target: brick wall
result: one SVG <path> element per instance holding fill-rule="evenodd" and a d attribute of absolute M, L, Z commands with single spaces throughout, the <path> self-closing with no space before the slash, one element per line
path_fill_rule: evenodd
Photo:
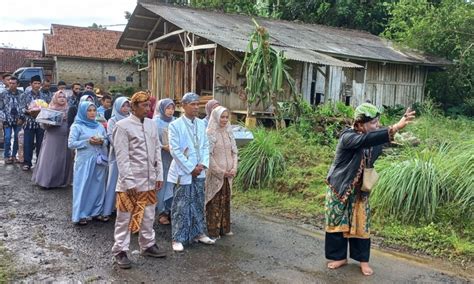
<path fill-rule="evenodd" d="M 132 86 L 139 89 L 139 76 L 135 66 L 118 62 L 64 58 L 57 58 L 56 69 L 57 67 L 57 77 L 54 81 L 64 80 L 69 85 L 74 82 L 78 82 L 82 84 L 90 81 L 94 82 L 96 88 L 100 88 L 107 89 L 112 86 Z M 142 72 L 142 85 L 141 89 L 146 89 L 147 80 L 147 76 L 146 72 Z M 132 77 L 132 82 L 127 81 L 127 77 Z"/>

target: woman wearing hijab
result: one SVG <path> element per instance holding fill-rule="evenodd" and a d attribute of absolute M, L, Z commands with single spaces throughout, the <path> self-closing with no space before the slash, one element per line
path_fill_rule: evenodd
<path fill-rule="evenodd" d="M 96 107 L 93 102 L 85 101 L 79 104 L 78 112 L 69 134 L 68 145 L 69 149 L 76 149 L 74 168 L 73 191 L 72 222 L 82 225 L 86 225 L 88 220 L 94 217 L 101 215 L 103 206 L 105 191 L 107 168 L 105 158 L 107 155 L 107 146 L 108 142 L 106 132 L 103 126 L 96 121 Z"/>
<path fill-rule="evenodd" d="M 206 176 L 205 190 L 206 217 L 209 236 L 215 238 L 226 235 L 232 235 L 230 228 L 230 204 L 233 178 L 235 177 L 237 171 L 238 157 L 238 151 L 231 127 L 229 121 L 229 111 L 224 107 L 218 106 L 211 112 L 207 133 L 209 141 L 209 151 L 210 159 L 208 172 Z"/>
<path fill-rule="evenodd" d="M 381 128 L 379 124 L 380 113 L 377 107 L 369 103 L 364 103 L 356 108 L 353 127 L 342 131 L 336 150 L 336 154 L 332 165 L 329 171 L 327 179 L 328 188 L 326 192 L 325 211 L 326 232 L 325 243 L 325 255 L 329 262 L 326 266 L 331 269 L 336 269 L 347 264 L 347 248 L 349 243 L 350 258 L 360 262 L 361 272 L 366 276 L 372 275 L 373 271 L 368 264 L 370 255 L 370 216 L 369 201 L 370 191 L 363 187 L 365 168 L 372 168 L 375 161 L 381 153 L 382 145 L 391 141 L 395 133 L 407 126 L 416 116 L 409 108 L 399 122 L 387 128 Z"/>
<path fill-rule="evenodd" d="M 220 104 L 217 100 L 213 99 L 207 102 L 205 106 L 206 116 L 203 120 L 204 120 L 206 126 L 207 128 L 209 123 L 211 112 L 212 114 L 213 109 L 214 109 L 219 106 L 220 106 Z"/>
<path fill-rule="evenodd" d="M 158 191 L 158 200 L 157 211 L 159 215 L 158 223 L 165 225 L 170 224 L 170 214 L 173 197 L 173 183 L 167 183 L 167 175 L 172 159 L 170 152 L 168 138 L 168 129 L 169 123 L 176 119 L 173 116 L 175 109 L 175 105 L 172 99 L 166 98 L 159 101 L 156 109 L 158 110 L 159 114 L 155 118 L 158 129 L 159 136 L 162 147 L 161 156 L 162 156 L 163 176 L 164 181 L 162 189 Z"/>
<path fill-rule="evenodd" d="M 49 105 L 49 109 L 59 111 L 63 113 L 63 120 L 61 124 L 56 126 L 45 124 L 41 124 L 41 127 L 45 129 L 43 144 L 39 155 L 37 164 L 33 172 L 32 181 L 44 188 L 48 188 L 65 187 L 70 184 L 72 176 L 72 153 L 70 149 L 68 149 L 68 142 L 67 142 L 69 130 L 67 119 L 68 104 L 66 95 L 64 91 L 57 91 L 54 95 L 50 104 Z"/>
<path fill-rule="evenodd" d="M 74 123 L 78 110 L 78 106 L 70 106 L 67 113 L 67 117 L 68 125 L 70 126 Z M 91 92 L 87 92 L 81 96 L 79 100 L 79 104 L 85 101 L 94 102 L 94 97 L 90 94 L 93 94 Z"/>
<path fill-rule="evenodd" d="M 111 214 L 115 207 L 115 192 L 118 176 L 118 169 L 116 161 L 115 153 L 113 145 L 113 132 L 115 128 L 116 123 L 130 115 L 130 101 L 125 97 L 120 97 L 115 100 L 113 107 L 112 116 L 108 121 L 107 136 L 110 144 L 109 157 L 109 170 L 105 198 L 103 213 L 102 218 L 101 216 L 102 221 L 107 222 Z"/>

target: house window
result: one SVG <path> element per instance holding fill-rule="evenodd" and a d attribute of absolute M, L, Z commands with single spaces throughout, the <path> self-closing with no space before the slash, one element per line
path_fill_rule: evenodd
<path fill-rule="evenodd" d="M 115 82 L 116 80 L 116 76 L 108 76 L 108 81 L 111 82 Z"/>
<path fill-rule="evenodd" d="M 133 82 L 133 77 L 131 76 L 127 76 L 126 78 L 126 82 Z"/>

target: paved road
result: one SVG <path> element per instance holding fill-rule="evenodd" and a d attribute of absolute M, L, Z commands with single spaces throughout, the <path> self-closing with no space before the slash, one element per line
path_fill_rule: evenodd
<path fill-rule="evenodd" d="M 170 252 L 166 259 L 151 259 L 132 254 L 134 265 L 132 270 L 121 270 L 112 265 L 110 250 L 113 243 L 113 222 L 105 223 L 94 222 L 85 227 L 76 227 L 70 223 L 71 205 L 71 189 L 41 190 L 30 182 L 30 173 L 23 173 L 17 165 L 0 164 L 0 239 L 13 254 L 17 280 L 78 280 L 83 281 L 104 280 L 108 281 L 125 280 L 136 282 L 200 282 L 323 283 L 388 283 L 392 282 L 459 283 L 469 283 L 472 279 L 462 278 L 431 268 L 429 264 L 423 264 L 374 250 L 371 262 L 376 274 L 371 277 L 362 276 L 356 263 L 352 262 L 348 265 L 336 271 L 329 271 L 325 266 L 322 235 L 312 229 L 292 225 L 285 221 L 239 210 L 233 212 L 233 231 L 235 235 L 218 240 L 216 246 L 193 245 L 183 253 L 173 253 L 170 244 L 170 226 L 157 226 L 157 244 Z M 132 250 L 138 250 L 136 237 L 133 237 Z"/>

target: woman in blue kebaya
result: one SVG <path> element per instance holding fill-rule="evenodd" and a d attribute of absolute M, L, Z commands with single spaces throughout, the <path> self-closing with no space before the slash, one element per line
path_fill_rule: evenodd
<path fill-rule="evenodd" d="M 163 175 L 163 180 L 164 180 L 162 189 L 158 193 L 158 200 L 157 211 L 159 215 L 158 223 L 165 225 L 170 224 L 170 214 L 173 197 L 173 189 L 174 185 L 166 182 L 168 172 L 172 159 L 169 148 L 168 137 L 168 129 L 169 123 L 175 120 L 174 114 L 175 106 L 173 100 L 166 98 L 159 101 L 155 113 L 155 120 L 158 128 L 158 132 L 162 149 L 161 153 L 162 157 Z"/>
<path fill-rule="evenodd" d="M 86 225 L 88 220 L 93 217 L 100 216 L 102 212 L 105 192 L 107 169 L 107 161 L 106 163 L 108 141 L 106 132 L 103 126 L 96 121 L 96 107 L 93 102 L 85 101 L 79 104 L 77 115 L 71 127 L 68 142 L 68 147 L 76 150 L 73 181 L 73 193 L 72 222 L 81 225 Z"/>
<path fill-rule="evenodd" d="M 120 97 L 115 100 L 113 107 L 112 115 L 108 122 L 107 133 L 108 139 L 110 143 L 109 160 L 109 170 L 106 189 L 105 200 L 102 221 L 107 222 L 112 212 L 115 208 L 115 199 L 116 195 L 115 192 L 118 176 L 118 169 L 116 161 L 115 153 L 113 145 L 113 132 L 115 128 L 116 123 L 121 120 L 129 116 L 130 112 L 130 103 L 127 97 Z"/>

